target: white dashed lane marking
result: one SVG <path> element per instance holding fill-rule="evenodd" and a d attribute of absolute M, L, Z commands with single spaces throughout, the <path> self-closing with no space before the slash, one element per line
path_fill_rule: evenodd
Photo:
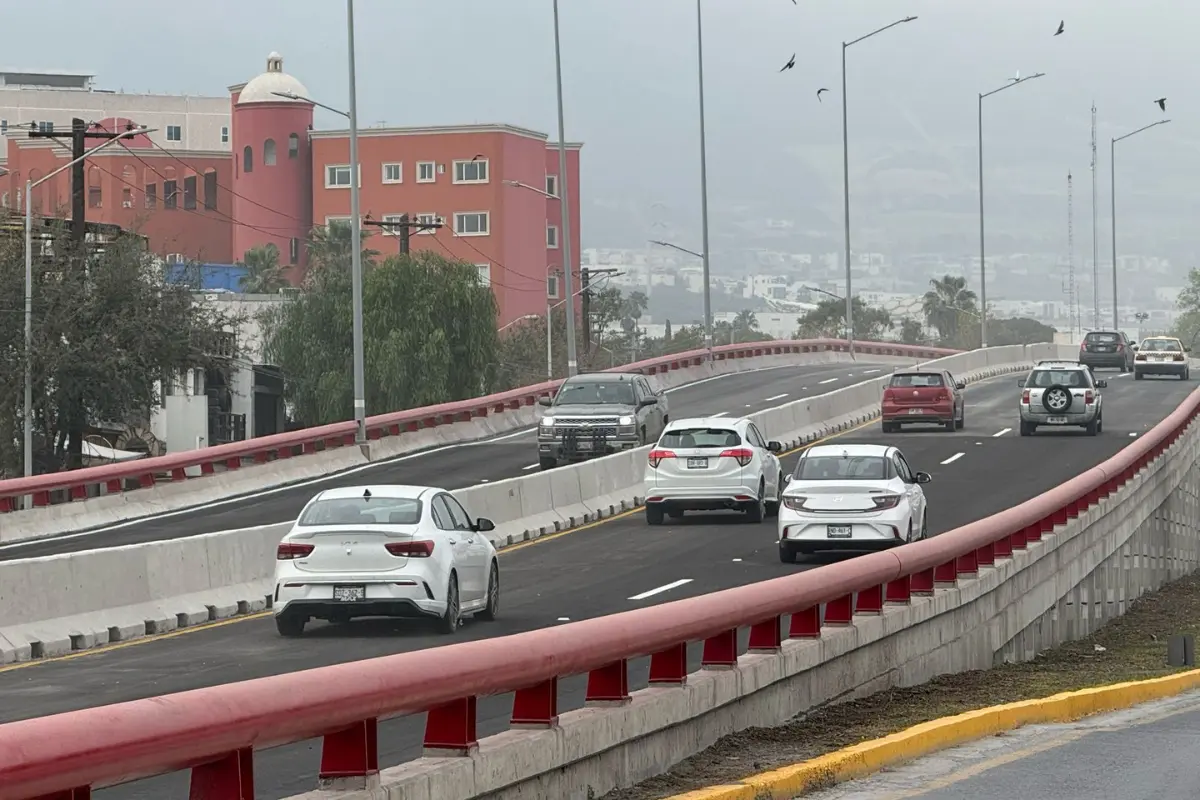
<path fill-rule="evenodd" d="M 633 596 L 627 599 L 633 601 L 639 601 L 682 586 L 692 582 L 693 579 L 681 579 L 667 584 L 641 593 Z"/>
<path fill-rule="evenodd" d="M 966 454 L 959 452 L 940 462 L 943 465 L 948 465 L 953 463 L 963 457 Z"/>

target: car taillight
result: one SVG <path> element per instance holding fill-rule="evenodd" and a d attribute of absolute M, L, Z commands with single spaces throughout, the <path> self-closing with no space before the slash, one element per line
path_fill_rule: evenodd
<path fill-rule="evenodd" d="M 1080 350 L 1082 351 L 1086 351 L 1087 349 L 1087 345 L 1086 341 L 1081 343 Z"/>
<path fill-rule="evenodd" d="M 1093 404 L 1094 400 L 1094 396 L 1092 390 L 1086 390 L 1085 393 L 1085 405 L 1089 405 Z"/>
<path fill-rule="evenodd" d="M 660 449 L 652 449 L 648 456 L 648 462 L 651 468 L 656 468 L 664 459 L 671 459 L 677 457 L 673 451 Z"/>
<path fill-rule="evenodd" d="M 1178 354 L 1174 356 L 1173 360 L 1176 361 L 1184 361 L 1185 357 L 1181 354 Z"/>
<path fill-rule="evenodd" d="M 745 448 L 727 449 L 720 453 L 720 457 L 728 457 L 733 458 L 737 461 L 739 465 L 745 467 L 752 461 L 754 455 L 752 450 Z"/>
<path fill-rule="evenodd" d="M 785 496 L 783 499 L 783 503 L 785 507 L 791 510 L 804 510 L 807 498 L 803 496 Z"/>
<path fill-rule="evenodd" d="M 884 388 L 883 397 L 884 400 L 894 400 L 894 390 L 890 387 Z"/>
<path fill-rule="evenodd" d="M 900 495 L 891 494 L 889 495 L 876 496 L 872 498 L 875 505 L 876 509 L 887 509 L 896 507 L 900 500 Z"/>
<path fill-rule="evenodd" d="M 1021 403 L 1026 405 L 1030 404 L 1030 391 L 1026 389 L 1022 394 Z"/>
<path fill-rule="evenodd" d="M 282 542 L 277 549 L 277 560 L 292 560 L 304 558 L 311 554 L 316 547 L 311 544 L 307 544 L 288 542 Z"/>
<path fill-rule="evenodd" d="M 427 540 L 415 540 L 404 542 L 389 542 L 385 544 L 385 548 L 391 555 L 399 557 L 424 558 L 430 557 L 434 550 L 434 542 Z"/>
<path fill-rule="evenodd" d="M 1143 353 L 1137 353 L 1135 356 L 1135 360 L 1146 360 L 1147 356 Z"/>
<path fill-rule="evenodd" d="M 1124 351 L 1124 345 L 1120 343 L 1116 345 L 1116 352 L 1119 353 L 1123 353 Z"/>
<path fill-rule="evenodd" d="M 935 399 L 935 402 L 946 402 L 950 400 L 950 395 L 948 391 L 942 389 L 939 393 Z"/>

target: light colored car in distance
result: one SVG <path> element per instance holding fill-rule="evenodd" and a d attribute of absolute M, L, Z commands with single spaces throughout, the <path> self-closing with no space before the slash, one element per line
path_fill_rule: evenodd
<path fill-rule="evenodd" d="M 311 498 L 277 549 L 273 611 L 279 633 L 286 637 L 300 636 L 308 620 L 321 619 L 338 625 L 360 617 L 396 617 L 434 620 L 443 633 L 455 632 L 466 614 L 489 622 L 498 616 L 500 580 L 496 550 L 486 534 L 496 526 L 487 518 L 473 518 L 455 497 L 443 489 L 428 486 L 374 485 L 328 489 Z"/>
<path fill-rule="evenodd" d="M 1162 336 L 1146 337 L 1137 349 L 1133 367 L 1135 380 L 1141 380 L 1148 375 L 1161 375 L 1174 376 L 1185 381 L 1190 379 L 1190 360 L 1188 355 L 1190 348 L 1184 346 L 1179 338 Z"/>
<path fill-rule="evenodd" d="M 783 472 L 777 455 L 783 450 L 781 443 L 767 440 L 755 424 L 747 418 L 706 417 L 671 421 L 649 453 L 645 473 L 645 512 L 648 525 L 661 525 L 666 517 L 681 519 L 686 511 L 738 510 L 744 512 L 749 522 L 760 522 L 777 511 L 783 486 Z"/>
<path fill-rule="evenodd" d="M 1083 427 L 1092 437 L 1103 431 L 1102 389 L 1107 387 L 1107 381 L 1096 379 L 1088 365 L 1069 361 L 1042 360 L 1038 363 L 1025 379 L 1018 381 L 1021 394 L 1019 400 L 1020 436 L 1032 436 L 1039 427 Z"/>
<path fill-rule="evenodd" d="M 829 550 L 879 550 L 927 538 L 929 525 L 926 496 L 922 487 L 932 480 L 930 474 L 914 470 L 898 447 L 880 444 L 830 444 L 811 447 L 802 454 L 786 483 L 778 518 L 778 544 L 780 561 L 794 564 L 799 557 Z"/>

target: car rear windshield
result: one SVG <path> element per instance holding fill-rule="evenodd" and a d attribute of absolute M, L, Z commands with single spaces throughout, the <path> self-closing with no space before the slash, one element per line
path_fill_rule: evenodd
<path fill-rule="evenodd" d="M 910 388 L 935 387 L 943 387 L 944 383 L 942 375 L 937 373 L 902 373 L 892 375 L 889 386 L 893 387 Z"/>
<path fill-rule="evenodd" d="M 659 444 L 664 448 L 716 448 L 735 447 L 742 444 L 742 439 L 736 431 L 728 429 L 712 428 L 679 428 L 664 433 Z"/>
<path fill-rule="evenodd" d="M 320 499 L 305 508 L 297 523 L 302 526 L 382 524 L 401 525 L 414 525 L 420 522 L 423 502 L 417 499 L 373 497 L 369 499 L 361 497 Z"/>
<path fill-rule="evenodd" d="M 1142 344 L 1139 350 L 1154 352 L 1180 352 L 1182 348 L 1179 342 L 1171 340 L 1153 339 L 1147 339 Z"/>
<path fill-rule="evenodd" d="M 1026 387 L 1047 388 L 1055 386 L 1076 387 L 1082 388 L 1092 386 L 1091 382 L 1087 372 L 1083 370 L 1070 369 L 1072 370 L 1034 370 L 1026 383 Z"/>
<path fill-rule="evenodd" d="M 556 396 L 555 405 L 634 405 L 634 393 L 632 384 L 627 381 L 580 381 L 568 383 L 562 386 Z"/>
<path fill-rule="evenodd" d="M 794 479 L 805 481 L 836 480 L 883 480 L 887 478 L 888 472 L 887 459 L 879 456 L 806 456 L 798 462 Z"/>
<path fill-rule="evenodd" d="M 1093 332 L 1086 335 L 1086 341 L 1093 342 L 1102 342 L 1109 343 L 1119 341 L 1119 335 L 1115 333 Z"/>

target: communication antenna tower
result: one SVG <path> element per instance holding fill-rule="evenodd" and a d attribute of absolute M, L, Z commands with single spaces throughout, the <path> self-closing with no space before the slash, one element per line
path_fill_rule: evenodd
<path fill-rule="evenodd" d="M 1073 207 L 1073 178 L 1069 170 L 1067 178 L 1067 230 L 1068 264 L 1067 295 L 1069 328 L 1073 338 L 1077 335 L 1080 325 L 1074 258 Z"/>
<path fill-rule="evenodd" d="M 1093 324 L 1093 328 L 1100 328 L 1100 316 L 1098 240 L 1097 169 L 1097 111 L 1093 101 L 1091 109 L 1091 178 L 1092 248 Z"/>

